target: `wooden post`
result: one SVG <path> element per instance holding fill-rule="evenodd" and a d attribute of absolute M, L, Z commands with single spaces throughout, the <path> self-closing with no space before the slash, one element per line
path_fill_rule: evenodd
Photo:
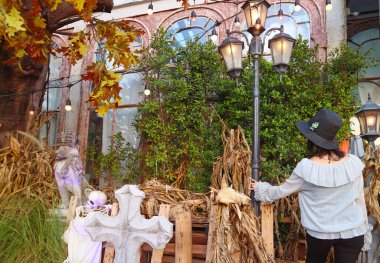
<path fill-rule="evenodd" d="M 274 259 L 274 244 L 273 227 L 274 223 L 273 218 L 273 205 L 271 204 L 261 204 L 261 222 L 262 230 L 261 228 L 262 236 L 264 241 L 264 245 L 269 255 L 270 254 Z"/>
<path fill-rule="evenodd" d="M 207 244 L 206 259 L 206 263 L 212 263 L 212 260 L 215 246 L 214 245 L 213 240 L 215 224 L 215 215 L 216 205 L 214 205 L 212 204 L 211 206 L 209 218 L 209 222 L 208 237 Z"/>
<path fill-rule="evenodd" d="M 175 223 L 175 263 L 192 263 L 192 226 L 191 211 L 187 210 L 182 212 L 177 215 Z"/>
<path fill-rule="evenodd" d="M 160 263 L 162 262 L 163 252 L 164 254 L 164 249 L 153 249 L 151 261 L 151 263 Z M 161 204 L 160 207 L 159 212 L 159 216 L 164 216 L 168 218 L 169 218 L 170 205 Z"/>
<path fill-rule="evenodd" d="M 113 263 L 115 254 L 115 250 L 113 246 L 109 243 L 108 242 L 108 246 L 105 249 L 103 257 L 103 263 Z M 112 209 L 111 216 L 115 216 L 117 215 L 119 210 L 119 206 L 118 203 L 113 203 Z"/>
<path fill-rule="evenodd" d="M 71 222 L 74 219 L 75 215 L 76 208 L 77 204 L 77 197 L 73 195 L 72 195 L 70 199 L 69 205 L 67 213 L 67 222 Z"/>

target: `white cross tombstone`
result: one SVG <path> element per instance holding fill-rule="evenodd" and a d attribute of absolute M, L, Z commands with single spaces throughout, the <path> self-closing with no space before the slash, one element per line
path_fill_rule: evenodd
<path fill-rule="evenodd" d="M 113 217 L 99 213 L 95 214 L 86 222 L 85 229 L 94 241 L 108 241 L 112 242 L 115 248 L 115 256 L 114 263 L 138 263 L 137 252 L 141 245 L 145 242 L 149 244 L 152 248 L 163 249 L 172 237 L 173 233 L 173 225 L 166 217 L 160 216 L 155 216 L 150 219 L 145 219 L 140 213 L 140 205 L 145 195 L 143 191 L 139 190 L 136 185 L 125 185 L 120 189 L 115 192 L 115 196 L 119 203 L 120 209 L 118 215 Z"/>

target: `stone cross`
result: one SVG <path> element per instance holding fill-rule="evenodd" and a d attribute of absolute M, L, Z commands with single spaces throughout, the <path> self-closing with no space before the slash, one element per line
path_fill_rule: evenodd
<path fill-rule="evenodd" d="M 126 185 L 114 192 L 115 196 L 119 203 L 120 210 L 117 216 L 112 217 L 101 213 L 96 213 L 86 222 L 85 229 L 94 241 L 108 241 L 112 242 L 115 248 L 115 256 L 114 263 L 138 263 L 137 252 L 141 245 L 145 242 L 149 244 L 152 248 L 159 249 L 163 249 L 172 237 L 173 233 L 173 225 L 166 217 L 160 216 L 155 216 L 150 219 L 145 219 L 140 213 L 140 205 L 145 195 L 143 191 L 139 190 L 136 185 Z"/>

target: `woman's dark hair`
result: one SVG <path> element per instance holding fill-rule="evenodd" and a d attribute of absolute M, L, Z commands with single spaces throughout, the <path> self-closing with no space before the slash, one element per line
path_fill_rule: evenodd
<path fill-rule="evenodd" d="M 328 155 L 328 159 L 330 160 L 337 161 L 344 157 L 345 155 L 346 154 L 342 151 L 338 149 L 325 149 L 320 147 L 312 142 L 313 141 L 308 140 L 307 147 L 308 153 L 308 157 L 310 158 L 316 156 L 317 156 L 320 158 L 321 158 L 326 155 Z"/>

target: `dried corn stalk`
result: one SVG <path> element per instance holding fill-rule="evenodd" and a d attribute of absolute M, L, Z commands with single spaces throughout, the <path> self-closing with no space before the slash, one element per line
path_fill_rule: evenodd
<path fill-rule="evenodd" d="M 23 143 L 12 137 L 11 140 L 10 147 L 6 148 L 0 150 L 0 200 L 4 200 L 19 195 L 37 197 L 50 207 L 58 200 L 59 196 L 52 167 L 55 156 L 54 152 L 44 146 L 34 137 L 30 134 L 22 132 L 20 133 L 23 137 Z"/>
<path fill-rule="evenodd" d="M 184 209 L 184 207 L 192 212 L 192 218 L 193 222 L 207 222 L 210 209 L 210 200 L 207 193 L 206 194 L 192 193 L 189 191 L 162 184 L 156 180 L 151 180 L 145 182 L 139 186 L 140 190 L 144 191 L 146 197 L 141 204 L 141 213 L 147 215 L 149 218 L 155 215 L 158 215 L 160 204 L 169 204 L 170 208 L 169 217 L 174 220 L 176 215 Z"/>
<path fill-rule="evenodd" d="M 379 147 L 374 150 L 371 145 L 366 146 L 366 151 L 363 160 L 365 163 L 365 167 L 363 173 L 364 178 L 366 181 L 370 181 L 369 188 L 366 197 L 367 208 L 370 213 L 376 218 L 379 223 L 380 221 L 380 209 L 379 205 L 380 183 L 380 149 Z"/>
<path fill-rule="evenodd" d="M 232 130 L 228 130 L 224 127 L 223 134 L 224 152 L 223 156 L 218 158 L 214 165 L 212 177 L 212 201 L 215 202 L 216 210 L 214 229 L 210 229 L 213 233 L 213 237 L 214 249 L 212 258 L 212 262 L 217 263 L 254 263 L 267 263 L 274 262 L 265 249 L 261 235 L 259 222 L 253 212 L 251 202 L 246 201 L 250 192 L 249 187 L 251 175 L 251 153 L 250 148 L 240 127 L 236 131 Z M 245 195 L 245 201 L 242 196 L 243 192 Z M 228 184 L 232 188 L 227 188 Z"/>

